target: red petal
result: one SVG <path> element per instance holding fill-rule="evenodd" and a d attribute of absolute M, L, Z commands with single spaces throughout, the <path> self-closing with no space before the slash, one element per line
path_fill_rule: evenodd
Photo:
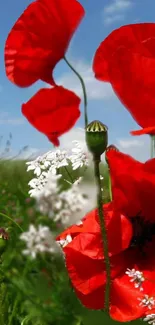
<path fill-rule="evenodd" d="M 146 134 L 155 134 L 155 99 L 154 95 L 155 81 L 155 23 L 143 23 L 139 24 L 136 24 L 124 26 L 112 32 L 101 44 L 96 52 L 93 64 L 93 68 L 97 79 L 110 82 L 116 94 L 125 107 L 127 108 L 135 120 L 144 130 L 133 132 L 131 133 L 135 135 Z"/>
<path fill-rule="evenodd" d="M 60 136 L 72 128 L 80 116 L 80 112 L 79 108 L 80 102 L 80 98 L 72 92 L 60 86 L 55 87 L 50 89 L 47 88 L 39 90 L 27 103 L 22 105 L 22 113 L 34 127 L 47 136 L 54 145 L 59 145 L 58 137 Z"/>
<path fill-rule="evenodd" d="M 121 48 L 115 53 L 111 62 L 111 67 L 109 70 L 110 77 L 110 81 L 115 92 L 118 97 L 123 104 L 128 110 L 137 123 L 143 128 L 145 128 L 143 132 L 142 130 L 137 133 L 142 134 L 154 133 L 155 129 L 155 99 L 154 95 L 155 79 L 155 59 L 142 56 L 136 53 L 136 54 Z"/>
<path fill-rule="evenodd" d="M 8 36 L 5 46 L 5 58 L 6 74 L 10 81 L 21 87 L 26 87 L 31 85 L 35 82 L 40 79 L 54 85 L 52 74 L 55 65 L 63 58 L 73 35 L 85 13 L 83 8 L 79 2 L 74 0 L 38 0 L 30 4 L 24 12 L 18 19 Z"/>
<path fill-rule="evenodd" d="M 78 236 L 83 234 L 83 242 L 81 239 L 80 243 L 84 247 L 80 249 L 83 250 L 83 254 L 94 259 L 103 259 L 103 246 L 101 236 L 100 224 L 99 222 L 98 211 L 96 208 L 85 216 L 85 220 L 83 221 L 83 225 L 79 226 L 74 225 L 70 227 L 57 237 L 57 240 L 65 239 L 67 235 L 71 235 L 73 241 L 67 245 L 67 247 L 74 248 L 78 250 L 79 249 L 75 247 L 80 245 L 78 241 Z M 132 237 L 132 226 L 129 220 L 124 216 L 114 212 L 112 209 L 112 204 L 105 204 L 104 207 L 104 215 L 108 237 L 109 256 L 115 255 L 126 249 L 129 245 Z M 63 250 L 66 251 L 66 246 Z"/>
<path fill-rule="evenodd" d="M 155 160 L 148 161 L 144 164 L 137 161 L 128 155 L 112 150 L 106 151 L 106 157 L 108 161 L 112 183 L 112 190 L 114 203 L 114 208 L 121 213 L 122 213 L 129 217 L 134 217 L 139 214 L 145 219 L 151 222 L 155 222 L 154 196 L 155 190 L 155 176 L 154 172 L 155 168 Z"/>
<path fill-rule="evenodd" d="M 108 36 L 100 45 L 95 54 L 93 64 L 93 70 L 97 79 L 110 82 L 109 71 L 110 63 L 111 59 L 115 53 L 119 48 L 130 49 L 135 53 L 138 53 L 150 57 L 155 57 L 155 23 L 141 23 L 137 24 L 126 25 L 119 28 L 113 31 Z"/>
<path fill-rule="evenodd" d="M 140 130 L 135 131 L 131 131 L 130 133 L 135 136 L 140 135 L 147 134 L 151 135 L 155 135 L 155 126 L 151 127 L 147 127 Z"/>
<path fill-rule="evenodd" d="M 128 216 L 136 216 L 141 210 L 141 203 L 139 199 L 138 193 L 139 183 L 141 179 L 141 175 L 140 172 L 143 166 L 143 164 L 137 161 L 128 155 L 118 152 L 114 150 L 110 150 L 106 152 L 106 157 L 110 169 L 110 173 L 112 185 L 112 191 L 115 208 L 120 212 Z"/>
<path fill-rule="evenodd" d="M 70 244 L 66 246 L 64 250 L 65 254 L 65 258 L 67 270 L 70 278 L 75 289 L 84 295 L 88 295 L 100 288 L 104 291 L 104 286 L 106 282 L 106 277 L 105 264 L 103 259 L 95 259 L 85 255 L 85 248 L 94 236 L 91 234 L 81 234 L 73 240 L 72 248 Z M 127 261 L 123 253 L 110 257 L 111 269 L 111 279 L 113 279 L 117 276 L 123 271 L 127 269 Z M 100 307 L 98 298 L 98 309 L 103 307 L 104 299 L 104 294 L 101 302 L 100 303 Z M 95 306 L 95 301 L 91 303 Z M 87 307 L 91 309 L 91 306 Z"/>

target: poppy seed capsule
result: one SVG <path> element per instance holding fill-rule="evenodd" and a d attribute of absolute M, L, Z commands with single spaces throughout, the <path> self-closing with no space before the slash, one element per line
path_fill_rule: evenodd
<path fill-rule="evenodd" d="M 86 140 L 87 146 L 90 151 L 93 155 L 95 159 L 99 159 L 100 161 L 100 156 L 103 154 L 106 149 L 108 141 L 108 127 L 99 121 L 95 120 L 88 125 L 86 129 Z"/>

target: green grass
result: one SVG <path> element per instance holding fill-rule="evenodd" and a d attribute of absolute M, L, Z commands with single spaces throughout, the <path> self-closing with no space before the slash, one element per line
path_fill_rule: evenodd
<path fill-rule="evenodd" d="M 34 260 L 22 255 L 21 252 L 25 245 L 19 238 L 21 231 L 16 223 L 26 231 L 30 223 L 37 225 L 41 223 L 49 226 L 57 235 L 60 231 L 53 222 L 35 210 L 35 201 L 28 198 L 28 192 L 29 188 L 28 184 L 29 180 L 33 178 L 33 173 L 26 173 L 26 166 L 24 161 L 0 161 L 0 227 L 4 227 L 9 233 L 9 241 L 0 239 L 0 325 L 82 325 L 118 324 L 106 318 L 103 313 L 91 312 L 82 307 L 80 303 L 77 299 L 70 285 L 62 256 L 56 255 L 49 259 L 49 255 L 44 254 Z M 108 187 L 108 176 L 106 167 L 102 166 L 101 171 L 105 178 L 105 202 L 109 200 Z M 88 170 L 85 174 L 85 180 L 92 182 L 94 180 L 92 170 Z M 77 171 L 74 171 L 73 177 L 77 177 Z M 68 178 L 64 170 L 64 178 Z M 133 324 L 141 324 L 138 322 L 133 322 Z M 12 219 L 10 221 L 5 215 Z M 80 171 L 82 176 L 83 170 Z"/>

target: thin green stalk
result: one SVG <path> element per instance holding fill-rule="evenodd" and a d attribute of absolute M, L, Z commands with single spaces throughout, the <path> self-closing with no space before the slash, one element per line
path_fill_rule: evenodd
<path fill-rule="evenodd" d="M 19 224 L 15 222 L 12 218 L 5 214 L 1 212 L 0 211 L 0 215 L 6 218 L 15 224 L 21 231 L 21 232 L 25 232 L 24 231 L 20 226 Z"/>
<path fill-rule="evenodd" d="M 110 261 L 108 253 L 108 241 L 106 228 L 106 224 L 105 222 L 103 209 L 102 194 L 101 188 L 100 173 L 99 167 L 100 161 L 95 159 L 94 160 L 94 168 L 95 176 L 97 187 L 97 201 L 99 216 L 101 232 L 103 244 L 103 249 L 105 261 L 106 275 L 106 279 L 105 294 L 104 299 L 105 303 L 104 306 L 105 310 L 109 315 L 109 310 L 110 290 L 111 279 L 110 274 Z"/>
<path fill-rule="evenodd" d="M 108 174 L 108 183 L 109 191 L 110 201 L 112 201 L 112 195 L 111 182 L 110 172 L 108 168 L 109 173 Z"/>
<path fill-rule="evenodd" d="M 151 159 L 155 157 L 155 136 L 154 135 L 150 135 L 151 141 Z"/>
<path fill-rule="evenodd" d="M 82 86 L 84 98 L 84 109 L 85 125 L 85 130 L 88 124 L 87 106 L 87 99 L 86 88 L 82 77 L 81 76 L 69 62 L 64 55 L 64 60 L 66 63 L 75 74 L 76 74 L 80 81 Z"/>

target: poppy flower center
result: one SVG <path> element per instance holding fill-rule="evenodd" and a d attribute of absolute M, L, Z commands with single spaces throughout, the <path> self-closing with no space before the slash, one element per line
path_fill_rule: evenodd
<path fill-rule="evenodd" d="M 143 217 L 138 215 L 139 216 L 133 217 L 135 218 L 130 219 L 133 227 L 133 236 L 130 245 L 130 247 L 133 247 L 137 246 L 141 248 L 148 242 L 152 242 L 152 238 L 155 234 L 155 223 L 153 224 L 146 221 Z"/>

